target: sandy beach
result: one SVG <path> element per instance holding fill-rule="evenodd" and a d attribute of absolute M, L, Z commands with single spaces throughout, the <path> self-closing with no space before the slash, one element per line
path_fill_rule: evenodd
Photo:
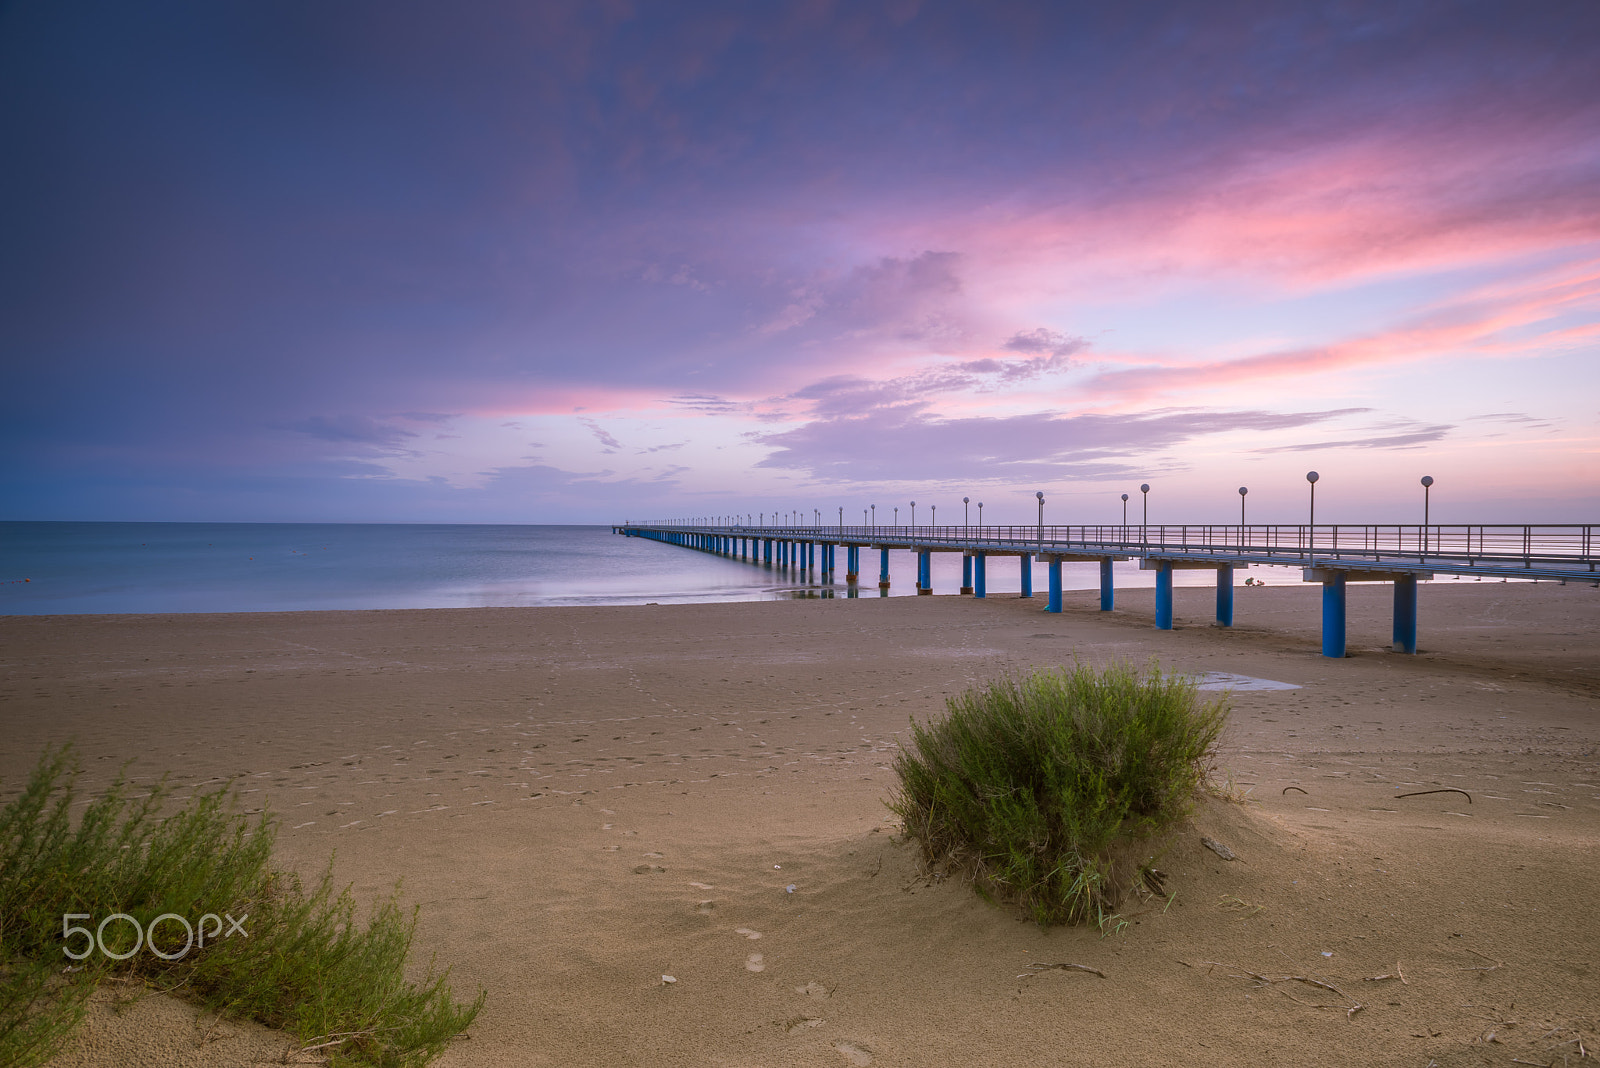
<path fill-rule="evenodd" d="M 12 798 L 46 744 L 75 741 L 92 791 L 124 764 L 140 783 L 168 774 L 183 787 L 235 778 L 244 807 L 278 813 L 280 864 L 314 877 L 337 850 L 336 875 L 369 901 L 394 889 L 420 909 L 417 955 L 452 967 L 458 994 L 487 989 L 487 1008 L 440 1066 L 581 1065 L 1441 1065 L 1573 1064 L 1600 1043 L 1600 591 L 1588 586 L 1440 582 L 1422 587 L 1419 656 L 1389 653 L 1389 587 L 1351 587 L 1349 659 L 1319 656 L 1317 587 L 1238 589 L 1236 628 L 1210 626 L 1210 589 L 1177 590 L 1178 630 L 1154 630 L 1152 590 L 1119 591 L 1118 612 L 1102 615 L 1091 592 L 1072 593 L 1059 616 L 1035 600 L 954 596 L 667 606 L 148 616 L 7 617 L 2 622 L 0 797 Z M 1170 671 L 1234 673 L 1300 687 L 1235 693 L 1219 771 L 1236 800 L 1205 800 L 1159 861 L 1176 900 L 1127 901 L 1121 932 L 1036 927 L 922 866 L 885 808 L 898 738 L 971 683 L 1044 665 L 1154 658 Z M 214 1020 L 167 998 L 106 990 L 61 1065 L 242 1065 L 282 1059 L 292 1044 L 265 1029 Z M 1201 847 L 1202 835 L 1228 845 L 1233 862 Z"/>

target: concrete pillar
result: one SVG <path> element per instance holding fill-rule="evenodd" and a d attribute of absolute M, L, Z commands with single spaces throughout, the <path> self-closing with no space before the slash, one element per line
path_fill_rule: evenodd
<path fill-rule="evenodd" d="M 1158 561 L 1156 576 L 1156 617 L 1155 624 L 1158 629 L 1173 629 L 1173 595 L 1172 590 L 1173 568 L 1170 562 Z"/>
<path fill-rule="evenodd" d="M 1216 621 L 1219 626 L 1230 628 L 1233 624 L 1234 594 L 1234 567 L 1230 564 L 1217 567 L 1216 606 Z"/>
<path fill-rule="evenodd" d="M 1046 611 L 1056 613 L 1062 612 L 1062 563 L 1059 557 L 1052 557 L 1048 564 L 1049 583 L 1047 605 Z"/>
<path fill-rule="evenodd" d="M 860 546 L 850 545 L 847 549 L 847 571 L 846 578 L 847 584 L 856 584 L 859 578 Z"/>
<path fill-rule="evenodd" d="M 1020 596 L 1024 598 L 1031 598 L 1033 595 L 1032 574 L 1033 558 L 1031 554 L 1025 553 L 1020 555 Z"/>
<path fill-rule="evenodd" d="M 973 556 L 969 553 L 963 553 L 963 575 L 961 587 L 959 592 L 964 595 L 974 593 L 973 578 Z"/>
<path fill-rule="evenodd" d="M 889 556 L 890 550 L 886 547 L 880 549 L 880 567 L 879 588 L 883 590 L 888 590 L 891 584 L 890 577 Z"/>
<path fill-rule="evenodd" d="M 1335 572 L 1332 578 L 1323 580 L 1322 613 L 1323 635 L 1323 656 L 1331 658 L 1344 658 L 1346 654 L 1346 575 L 1342 572 Z"/>
<path fill-rule="evenodd" d="M 976 598 L 986 598 L 986 554 L 979 553 L 971 558 L 973 574 L 973 591 Z"/>
<path fill-rule="evenodd" d="M 1114 601 L 1113 561 L 1109 558 L 1102 558 L 1099 562 L 1100 604 L 1100 610 L 1104 612 L 1114 611 Z"/>
<path fill-rule="evenodd" d="M 1417 578 L 1413 575 L 1398 577 L 1394 583 L 1393 628 L 1393 651 L 1408 654 L 1415 654 L 1417 641 Z"/>
<path fill-rule="evenodd" d="M 933 591 L 931 587 L 931 551 L 923 550 L 918 553 L 918 595 L 931 595 Z"/>

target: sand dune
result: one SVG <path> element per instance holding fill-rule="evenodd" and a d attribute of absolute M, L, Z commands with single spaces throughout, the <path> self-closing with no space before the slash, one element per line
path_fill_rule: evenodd
<path fill-rule="evenodd" d="M 1149 591 L 1126 591 L 1109 618 L 1083 593 L 1053 617 L 1038 600 L 935 597 L 645 607 L 205 616 L 5 618 L 2 783 L 9 798 L 45 744 L 75 738 L 93 788 L 130 758 L 132 776 L 200 784 L 237 776 L 243 802 L 281 815 L 281 863 L 314 874 L 337 848 L 337 873 L 372 898 L 404 879 L 403 900 L 422 905 L 418 949 L 454 967 L 458 989 L 488 988 L 486 1011 L 440 1065 L 1256 1065 L 1577 1063 L 1577 1041 L 1600 1046 L 1600 857 L 1600 591 L 1584 586 L 1440 583 L 1423 588 L 1420 656 L 1387 653 L 1387 588 L 1351 589 L 1351 658 L 1319 657 L 1315 588 L 1241 589 L 1235 630 L 1207 626 L 1209 590 L 1178 589 L 1179 630 L 1154 631 Z M 1238 800 L 1202 803 L 1191 826 L 1159 846 L 1173 900 L 1128 901 L 1119 933 L 1037 928 L 920 865 L 885 809 L 897 737 L 975 680 L 1074 659 L 1159 659 L 1176 671 L 1232 673 L 1301 687 L 1237 692 L 1222 763 Z M 107 1000 L 60 1064 L 257 1064 L 286 1050 L 283 1037 L 151 996 L 118 1013 Z M 1202 836 L 1228 846 L 1231 862 L 1202 845 Z"/>

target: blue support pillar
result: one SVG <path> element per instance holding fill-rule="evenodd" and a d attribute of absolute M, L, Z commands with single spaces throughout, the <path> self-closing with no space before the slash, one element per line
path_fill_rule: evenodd
<path fill-rule="evenodd" d="M 980 553 L 972 557 L 973 583 L 973 590 L 976 598 L 986 598 L 986 554 Z"/>
<path fill-rule="evenodd" d="M 811 542 L 807 544 L 806 553 L 806 560 L 808 573 L 815 575 L 816 571 L 816 542 Z"/>
<path fill-rule="evenodd" d="M 1230 565 L 1220 565 L 1217 569 L 1216 608 L 1216 621 L 1218 626 L 1229 627 L 1233 626 L 1234 594 L 1234 566 Z"/>
<path fill-rule="evenodd" d="M 931 585 L 931 551 L 923 550 L 918 553 L 918 595 L 931 595 L 933 591 Z"/>
<path fill-rule="evenodd" d="M 1033 594 L 1032 573 L 1033 559 L 1031 554 L 1023 553 L 1020 557 L 1020 596 L 1024 598 L 1031 598 Z"/>
<path fill-rule="evenodd" d="M 773 539 L 767 537 L 763 542 L 764 563 L 771 565 L 773 556 Z"/>
<path fill-rule="evenodd" d="M 1166 561 L 1158 561 L 1156 576 L 1156 617 L 1155 624 L 1158 629 L 1173 629 L 1173 596 L 1172 589 L 1173 569 L 1171 563 Z"/>
<path fill-rule="evenodd" d="M 1056 613 L 1062 612 L 1062 563 L 1059 557 L 1052 557 L 1048 564 L 1049 583 L 1047 605 L 1046 611 Z"/>
<path fill-rule="evenodd" d="M 1417 645 L 1417 577 L 1412 575 L 1398 577 L 1394 584 L 1393 629 L 1393 651 L 1408 654 L 1415 654 Z"/>
<path fill-rule="evenodd" d="M 880 566 L 879 589 L 888 590 L 891 584 L 890 575 L 889 555 L 890 551 L 887 547 L 880 548 Z"/>
<path fill-rule="evenodd" d="M 973 556 L 969 553 L 963 553 L 963 575 L 960 594 L 970 594 L 974 592 L 973 575 Z"/>
<path fill-rule="evenodd" d="M 1114 600 L 1113 561 L 1109 557 L 1099 560 L 1100 600 L 1100 611 L 1109 612 L 1114 609 Z"/>
<path fill-rule="evenodd" d="M 1344 658 L 1346 654 L 1346 575 L 1342 572 L 1334 572 L 1331 578 L 1324 579 L 1322 600 L 1323 656 L 1331 658 Z"/>
<path fill-rule="evenodd" d="M 860 546 L 850 545 L 847 549 L 846 579 L 848 585 L 857 583 L 859 578 Z"/>

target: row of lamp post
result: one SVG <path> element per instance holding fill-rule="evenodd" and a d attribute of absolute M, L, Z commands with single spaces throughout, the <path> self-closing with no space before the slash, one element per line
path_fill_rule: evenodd
<path fill-rule="evenodd" d="M 1426 551 L 1430 516 L 1432 476 L 1422 476 L 1420 483 L 1424 489 L 1424 551 Z M 1308 471 L 1305 477 L 1309 485 L 1309 504 L 1308 527 L 1315 528 L 1315 487 L 1320 478 L 1319 472 Z M 1039 544 L 1043 545 L 1043 514 L 1045 499 L 1042 491 L 1035 491 L 1038 510 L 1037 533 Z M 1148 528 L 1148 497 L 1151 487 L 1147 482 L 1139 486 L 1142 498 L 1142 529 Z M 1240 517 L 1241 539 L 1246 523 L 1245 503 L 1249 487 L 1239 486 L 1238 491 L 1240 498 Z M 876 527 L 876 504 L 863 510 L 863 520 L 871 529 Z M 719 523 L 741 521 L 748 524 L 750 516 L 729 516 L 704 517 L 705 520 L 715 519 Z M 970 497 L 963 496 L 963 527 L 970 526 Z M 1131 496 L 1124 492 L 1120 497 L 1122 504 L 1122 525 L 1125 532 L 1127 527 L 1127 504 Z M 799 519 L 802 514 L 798 511 L 781 515 L 786 526 L 792 518 Z M 915 526 L 916 500 L 909 501 L 911 512 L 911 526 Z M 985 504 L 980 501 L 977 505 L 980 530 L 983 522 L 982 513 Z M 844 507 L 838 508 L 838 522 L 842 533 Z M 821 509 L 813 509 L 814 521 L 820 526 Z M 936 505 L 930 505 L 933 521 L 936 525 Z M 894 506 L 894 522 L 898 527 L 898 506 Z M 760 522 L 764 527 L 766 513 L 760 513 Z M 778 521 L 779 513 L 774 512 L 774 522 Z"/>

